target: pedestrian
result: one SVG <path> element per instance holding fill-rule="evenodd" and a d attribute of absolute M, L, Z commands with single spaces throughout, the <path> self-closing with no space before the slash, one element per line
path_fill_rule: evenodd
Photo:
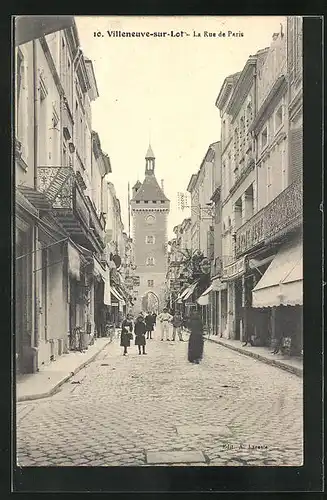
<path fill-rule="evenodd" d="M 169 324 L 172 320 L 173 316 L 168 313 L 168 309 L 164 308 L 162 313 L 158 315 L 158 320 L 160 321 L 161 325 L 161 341 L 163 341 L 166 334 L 166 340 L 169 341 L 170 339 L 168 338 L 169 332 Z"/>
<path fill-rule="evenodd" d="M 195 311 L 191 313 L 190 318 L 189 324 L 190 334 L 188 345 L 188 361 L 192 363 L 199 364 L 203 356 L 203 347 L 204 343 L 203 336 L 203 324 L 201 320 L 200 315 Z"/>
<path fill-rule="evenodd" d="M 143 316 L 139 315 L 136 320 L 134 327 L 135 339 L 135 343 L 138 347 L 139 355 L 141 355 L 141 346 L 142 348 L 142 352 L 144 355 L 147 354 L 145 351 L 146 340 L 145 335 L 146 331 L 146 327 L 145 323 L 143 319 Z"/>
<path fill-rule="evenodd" d="M 125 318 L 122 323 L 121 338 L 120 345 L 125 348 L 124 349 L 123 353 L 124 357 L 127 353 L 127 348 L 130 347 L 130 341 L 132 340 L 133 336 L 132 331 L 133 333 L 133 324 L 131 315 L 127 314 L 126 320 Z"/>
<path fill-rule="evenodd" d="M 154 311 L 152 314 L 153 320 L 153 325 L 156 326 L 157 315 Z"/>
<path fill-rule="evenodd" d="M 183 322 L 182 317 L 179 311 L 176 311 L 174 315 L 172 320 L 173 330 L 173 336 L 172 340 L 175 341 L 176 334 L 176 330 L 180 341 L 183 341 L 182 332 L 182 326 Z"/>
<path fill-rule="evenodd" d="M 153 315 L 149 312 L 148 313 L 145 318 L 146 331 L 147 335 L 147 339 L 152 339 L 152 333 L 154 329 Z"/>

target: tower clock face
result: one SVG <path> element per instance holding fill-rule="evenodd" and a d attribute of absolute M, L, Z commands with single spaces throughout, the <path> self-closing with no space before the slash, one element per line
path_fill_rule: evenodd
<path fill-rule="evenodd" d="M 153 215 L 150 215 L 146 216 L 145 220 L 147 224 L 153 224 L 155 221 L 155 216 Z"/>

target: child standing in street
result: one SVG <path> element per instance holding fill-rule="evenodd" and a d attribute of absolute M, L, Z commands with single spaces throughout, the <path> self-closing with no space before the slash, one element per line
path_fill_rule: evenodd
<path fill-rule="evenodd" d="M 182 329 L 183 321 L 180 312 L 176 311 L 174 315 L 172 320 L 173 328 L 173 335 L 172 340 L 175 341 L 176 333 L 177 331 L 178 336 L 180 341 L 183 341 L 182 333 Z"/>
<path fill-rule="evenodd" d="M 120 345 L 125 348 L 124 349 L 123 353 L 124 357 L 127 353 L 127 347 L 130 347 L 130 342 L 133 337 L 132 333 L 133 329 L 133 325 L 131 315 L 127 315 L 126 319 L 122 322 L 121 340 Z"/>
<path fill-rule="evenodd" d="M 146 326 L 143 319 L 143 315 L 142 317 L 141 315 L 137 317 L 134 328 L 135 338 L 135 343 L 138 347 L 139 355 L 141 355 L 141 349 L 142 347 L 142 352 L 144 355 L 148 353 L 145 352 L 146 338 L 145 339 L 146 330 Z"/>

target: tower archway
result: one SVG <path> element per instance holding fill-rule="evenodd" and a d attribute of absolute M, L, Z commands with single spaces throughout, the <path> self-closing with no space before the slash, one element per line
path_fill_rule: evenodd
<path fill-rule="evenodd" d="M 159 305 L 160 303 L 159 298 L 156 293 L 152 291 L 147 291 L 142 298 L 142 307 L 143 311 L 156 312 L 156 314 L 159 314 Z"/>

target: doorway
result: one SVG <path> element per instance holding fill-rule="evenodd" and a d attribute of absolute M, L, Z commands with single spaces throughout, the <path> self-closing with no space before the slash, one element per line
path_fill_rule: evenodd
<path fill-rule="evenodd" d="M 242 324 L 243 320 L 242 305 L 242 281 L 243 280 L 239 279 L 235 281 L 235 340 L 240 340 L 241 336 Z"/>

